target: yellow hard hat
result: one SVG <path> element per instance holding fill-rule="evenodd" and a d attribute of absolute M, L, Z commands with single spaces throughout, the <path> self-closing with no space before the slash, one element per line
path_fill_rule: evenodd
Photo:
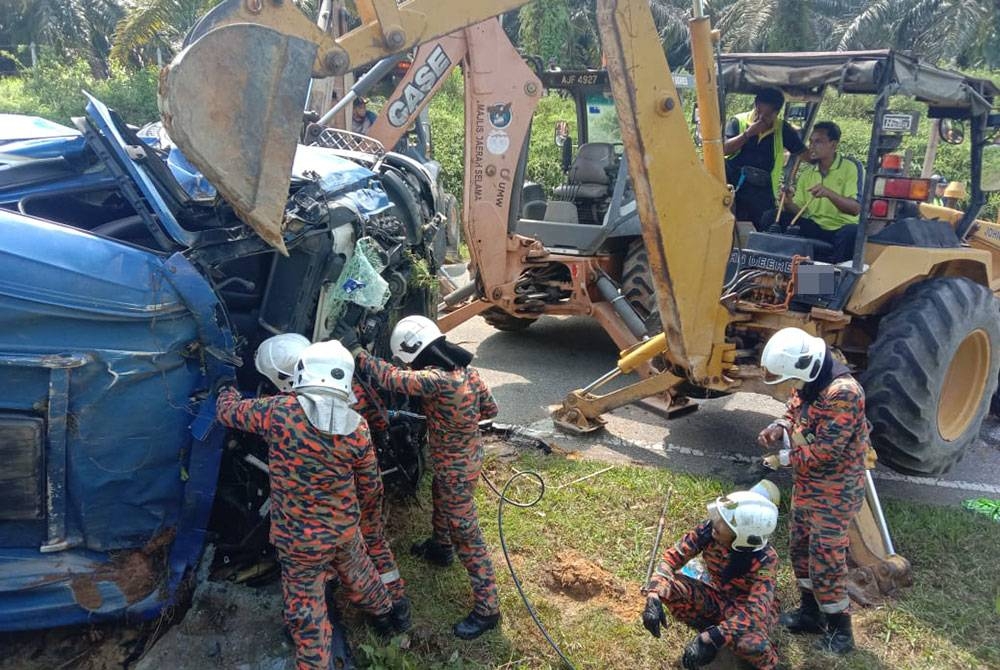
<path fill-rule="evenodd" d="M 943 197 L 948 198 L 952 198 L 961 200 L 966 197 L 966 192 L 965 183 L 958 181 L 951 181 L 947 186 L 943 194 Z"/>

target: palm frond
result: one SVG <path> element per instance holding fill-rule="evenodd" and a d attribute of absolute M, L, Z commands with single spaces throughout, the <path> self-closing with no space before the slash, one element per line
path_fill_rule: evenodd
<path fill-rule="evenodd" d="M 111 59 L 121 63 L 125 63 L 134 52 L 151 45 L 160 44 L 175 48 L 187 32 L 194 24 L 214 3 L 208 0 L 142 0 L 130 8 L 123 19 L 116 25 L 111 53 Z"/>

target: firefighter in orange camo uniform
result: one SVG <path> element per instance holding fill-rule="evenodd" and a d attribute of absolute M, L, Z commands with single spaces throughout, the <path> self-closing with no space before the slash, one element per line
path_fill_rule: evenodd
<path fill-rule="evenodd" d="M 375 453 L 359 460 L 355 475 L 355 483 L 360 509 L 360 527 L 369 555 L 379 572 L 381 581 L 386 585 L 392 597 L 397 613 L 408 621 L 409 601 L 405 597 L 405 583 L 401 576 L 394 556 L 385 536 L 382 512 L 384 488 Z M 292 393 L 296 365 L 300 355 L 311 343 L 307 338 L 297 333 L 286 333 L 273 336 L 262 342 L 255 353 L 255 366 L 258 372 L 267 377 L 281 393 Z M 355 379 L 352 388 L 356 401 L 354 409 L 360 413 L 367 423 L 374 442 L 387 438 L 389 429 L 388 420 L 378 404 Z"/>
<path fill-rule="evenodd" d="M 479 421 L 497 416 L 498 410 L 491 393 L 474 368 L 468 367 L 473 355 L 460 347 L 449 343 L 433 321 L 421 316 L 409 316 L 400 320 L 390 336 L 390 347 L 394 355 L 412 369 L 400 368 L 367 353 L 357 342 L 357 334 L 352 328 L 342 327 L 334 332 L 356 353 L 359 374 L 364 374 L 381 388 L 422 398 L 428 426 L 428 440 L 433 469 L 433 537 L 412 546 L 413 553 L 436 565 L 448 566 L 456 551 L 470 577 L 475 604 L 470 614 L 454 626 L 454 634 L 462 639 L 473 639 L 498 625 L 500 616 L 498 594 L 492 561 L 479 525 L 474 495 L 483 460 L 483 449 L 479 439 Z"/>
<path fill-rule="evenodd" d="M 328 670 L 332 667 L 331 650 L 332 631 L 327 614 L 324 591 L 327 579 L 336 573 L 350 601 L 366 612 L 379 635 L 402 630 L 408 625 L 408 611 L 398 611 L 369 556 L 359 529 L 360 510 L 355 483 L 355 471 L 377 467 L 367 427 L 362 418 L 351 409 L 353 360 L 349 352 L 337 341 L 314 343 L 301 352 L 292 384 L 294 393 L 243 401 L 234 388 L 223 388 L 217 400 L 217 418 L 225 426 L 261 435 L 269 444 L 268 462 L 271 488 L 271 540 L 277 550 L 281 567 L 285 620 L 296 645 L 296 662 L 298 670 Z"/>
<path fill-rule="evenodd" d="M 709 518 L 684 536 L 671 548 L 664 552 L 660 565 L 643 591 L 647 596 L 642 623 L 654 637 L 660 637 L 660 627 L 668 622 L 662 605 L 667 606 L 672 616 L 700 632 L 686 647 L 680 660 L 685 669 L 695 669 L 711 663 L 720 647 L 725 646 L 758 670 L 772 670 L 777 667 L 778 657 L 769 635 L 777 621 L 775 594 L 778 557 L 767 541 L 777 525 L 779 492 L 772 482 L 764 480 L 750 491 L 738 491 L 719 498 L 708 506 Z M 693 560 L 700 554 L 701 562 Z"/>
<path fill-rule="evenodd" d="M 816 648 L 841 655 L 854 649 L 847 584 L 848 527 L 864 503 L 865 457 L 870 445 L 864 391 L 845 366 L 837 361 L 823 340 L 794 327 L 777 331 L 763 348 L 762 365 L 779 379 L 767 381 L 774 383 L 796 378 L 805 384 L 791 394 L 784 416 L 761 431 L 758 441 L 764 449 L 781 445 L 785 434 L 789 437 L 788 447 L 764 459 L 771 467 L 790 466 L 793 470 L 793 496 L 789 527 L 790 556 L 801 594 L 800 608 L 781 615 L 780 623 L 793 633 L 824 633 Z"/>
<path fill-rule="evenodd" d="M 398 616 L 404 616 L 408 629 L 410 604 L 405 595 L 405 582 L 402 578 L 393 553 L 386 538 L 383 516 L 384 487 L 373 444 L 371 458 L 365 460 L 371 467 L 355 470 L 355 482 L 360 508 L 360 529 L 367 547 L 368 554 L 379 573 L 380 578 L 390 592 Z M 353 385 L 353 392 L 358 401 L 353 406 L 365 419 L 375 439 L 388 439 L 389 424 L 387 418 L 362 386 L 355 381 Z"/>

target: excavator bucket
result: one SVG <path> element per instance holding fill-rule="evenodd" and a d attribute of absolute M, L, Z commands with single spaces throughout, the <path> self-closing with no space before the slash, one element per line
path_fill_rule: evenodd
<path fill-rule="evenodd" d="M 301 130 L 303 111 L 317 50 L 315 43 L 259 25 L 240 23 L 220 26 L 184 49 L 160 77 L 160 105 L 163 122 L 172 139 L 201 170 L 248 225 L 279 251 L 287 254 L 282 237 L 282 223 L 294 155 Z"/>
<path fill-rule="evenodd" d="M 182 50 L 160 77 L 159 100 L 161 115 L 172 140 L 236 210 L 237 214 L 270 244 L 287 254 L 282 237 L 282 222 L 295 150 L 299 141 L 310 78 L 340 75 L 394 53 L 404 52 L 424 42 L 522 6 L 527 0 L 378 0 L 356 0 L 363 25 L 336 39 L 323 31 L 292 2 L 251 0 L 223 0 L 192 29 Z"/>
<path fill-rule="evenodd" d="M 879 604 L 887 597 L 893 596 L 900 588 L 912 585 L 912 576 L 910 562 L 895 551 L 870 472 L 866 471 L 866 496 L 864 505 L 851 523 L 849 530 L 850 545 L 849 556 L 851 567 L 848 582 L 848 591 L 851 598 L 863 606 Z"/>

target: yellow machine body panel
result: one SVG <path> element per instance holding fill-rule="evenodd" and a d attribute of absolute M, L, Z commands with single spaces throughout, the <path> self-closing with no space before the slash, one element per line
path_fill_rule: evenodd
<path fill-rule="evenodd" d="M 722 355 L 728 312 L 718 303 L 732 240 L 734 217 L 730 211 L 731 195 L 727 185 L 709 173 L 699 159 L 648 7 L 644 3 L 604 0 L 597 5 L 602 41 L 646 247 L 656 291 L 665 338 L 665 357 L 697 383 L 718 383 L 723 373 Z"/>

